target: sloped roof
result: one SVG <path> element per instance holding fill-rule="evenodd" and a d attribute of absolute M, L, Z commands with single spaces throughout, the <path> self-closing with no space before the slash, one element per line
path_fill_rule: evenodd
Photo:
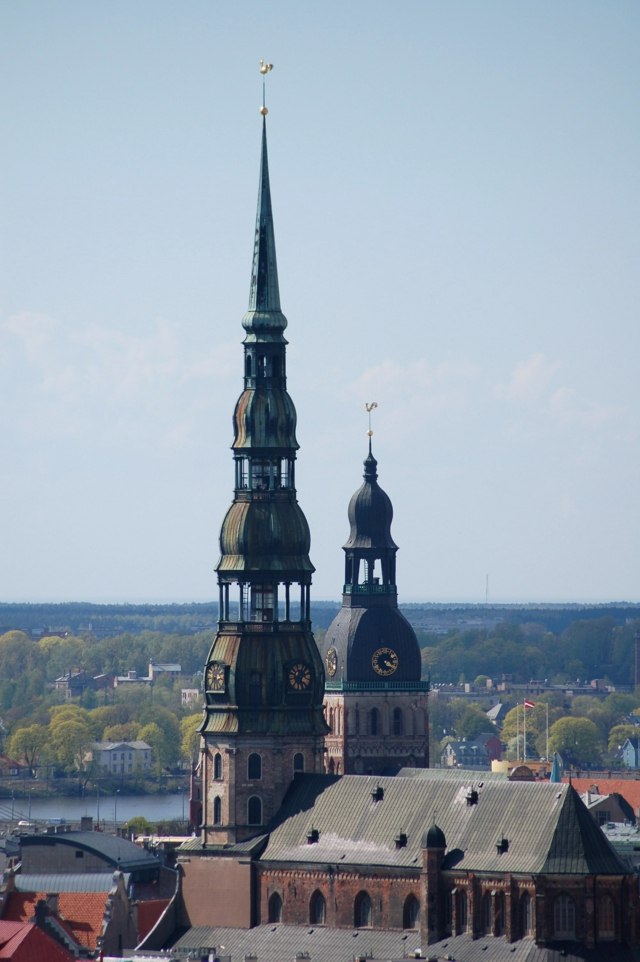
<path fill-rule="evenodd" d="M 422 864 L 421 838 L 435 820 L 446 836 L 447 847 L 444 868 L 472 871 L 525 873 L 620 874 L 625 868 L 571 786 L 542 782 L 466 781 L 443 772 L 439 778 L 407 778 L 399 777 L 306 775 L 296 779 L 286 797 L 261 858 L 261 862 L 314 863 L 412 868 L 418 871 Z M 467 804 L 470 785 L 476 784 L 477 804 Z M 408 836 L 405 847 L 396 847 L 395 838 L 401 831 Z M 508 849 L 500 854 L 495 843 L 505 837 L 509 842 Z M 318 841 L 310 845 L 306 836 L 312 828 L 318 832 Z M 371 798 L 377 787 L 382 789 L 383 797 L 378 802 Z"/>
<path fill-rule="evenodd" d="M 640 811 L 640 779 L 630 778 L 608 778 L 600 773 L 587 777 L 571 777 L 571 783 L 577 792 L 581 794 L 590 790 L 592 786 L 597 785 L 599 793 L 609 794 L 618 793 L 630 804 L 636 816 Z M 569 779 L 566 775 L 562 780 L 565 784 Z"/>
<path fill-rule="evenodd" d="M 13 960 L 13 962 L 68 962 L 74 958 L 70 953 L 39 928 L 31 923 L 15 922 L 0 920 L 0 960 Z"/>
<path fill-rule="evenodd" d="M 106 893 L 111 891 L 117 884 L 112 873 L 29 874 L 17 873 L 14 878 L 15 891 L 26 892 L 44 891 L 50 894 L 58 894 L 63 892 Z M 123 880 L 126 889 L 130 875 L 125 875 Z"/>
<path fill-rule="evenodd" d="M 107 833 L 95 832 L 66 832 L 52 835 L 26 835 L 21 837 L 21 847 L 66 845 L 93 853 L 101 858 L 115 869 L 123 871 L 139 871 L 144 869 L 159 868 L 161 862 L 155 855 L 125 839 Z"/>
<path fill-rule="evenodd" d="M 220 956 L 240 960 L 249 955 L 256 956 L 259 962 L 280 962 L 284 959 L 294 959 L 298 953 L 306 952 L 305 962 L 342 962 L 366 955 L 371 962 L 408 959 L 415 956 L 416 950 L 422 949 L 421 958 L 454 959 L 458 962 L 537 962 L 602 962 L 602 945 L 589 950 L 583 945 L 568 943 L 545 946 L 537 945 L 533 939 L 523 939 L 513 943 L 501 938 L 485 937 L 473 939 L 468 935 L 454 937 L 424 946 L 417 931 L 385 931 L 373 929 L 333 929 L 324 927 L 276 925 L 269 924 L 247 929 L 215 927 L 191 928 L 178 939 L 174 947 L 185 952 L 215 948 Z M 607 962 L 634 962 L 638 957 L 637 950 L 615 943 L 607 943 L 606 952 Z"/>
<path fill-rule="evenodd" d="M 60 924 L 80 946 L 95 949 L 97 937 L 102 933 L 104 914 L 109 894 L 102 892 L 67 892 L 58 894 L 58 909 L 55 916 Z M 6 921 L 21 922 L 28 922 L 33 920 L 37 903 L 42 900 L 47 901 L 47 892 L 23 892 L 13 891 L 7 897 L 3 917 Z"/>

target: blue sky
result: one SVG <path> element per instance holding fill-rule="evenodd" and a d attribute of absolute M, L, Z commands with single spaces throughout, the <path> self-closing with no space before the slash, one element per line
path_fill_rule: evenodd
<path fill-rule="evenodd" d="M 282 304 L 289 321 L 289 389 L 298 412 L 298 495 L 311 527 L 315 599 L 340 598 L 348 498 L 360 484 L 367 440 L 364 401 L 376 401 L 374 445 L 381 483 L 394 502 L 400 600 L 473 601 L 493 601 L 640 600 L 639 110 L 640 7 L 634 2 L 374 2 L 281 2 L 8 0 L 0 6 L 0 115 L 4 137 L 0 161 L 0 436 L 1 600 L 215 600 L 219 526 L 232 497 L 231 414 L 242 383 L 242 317 L 247 305 L 259 162 L 260 57 L 276 65 L 268 80 L 270 166 Z"/>

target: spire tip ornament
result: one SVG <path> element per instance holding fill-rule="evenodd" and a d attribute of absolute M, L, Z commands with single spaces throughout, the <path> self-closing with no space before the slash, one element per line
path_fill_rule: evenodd
<path fill-rule="evenodd" d="M 265 62 L 264 59 L 260 59 L 259 64 L 259 69 L 264 78 L 273 68 L 274 64 Z M 263 118 L 267 116 L 268 112 L 265 101 L 265 83 L 263 79 L 263 102 L 259 112 Z"/>
<path fill-rule="evenodd" d="M 374 401 L 375 402 L 365 402 L 365 409 L 368 414 L 368 428 L 367 435 L 370 439 L 373 435 L 373 431 L 371 425 L 371 412 L 377 408 L 378 404 Z"/>

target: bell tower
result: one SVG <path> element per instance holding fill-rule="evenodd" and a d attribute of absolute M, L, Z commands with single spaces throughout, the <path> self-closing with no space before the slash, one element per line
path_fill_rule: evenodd
<path fill-rule="evenodd" d="M 396 545 L 391 537 L 392 503 L 378 483 L 377 462 L 373 455 L 370 428 L 368 456 L 364 462 L 364 482 L 351 498 L 348 509 L 350 534 L 345 546 L 345 573 L 342 606 L 326 633 L 323 648 L 323 657 L 327 675 L 325 691 L 325 714 L 331 730 L 326 739 L 326 771 L 337 774 L 394 774 L 402 767 L 428 767 L 428 682 L 421 680 L 421 656 L 415 632 L 398 608 L 396 578 Z"/>
<path fill-rule="evenodd" d="M 220 558 L 216 567 L 219 590 L 219 623 L 204 673 L 205 714 L 201 729 L 202 843 L 231 844 L 259 834 L 278 809 L 295 772 L 322 772 L 325 726 L 323 714 L 324 670 L 310 626 L 310 586 L 314 569 L 309 557 L 310 537 L 307 521 L 298 504 L 295 485 L 296 441 L 296 411 L 286 387 L 286 321 L 280 303 L 267 154 L 266 112 L 263 104 L 260 177 L 248 311 L 243 318 L 244 338 L 243 388 L 233 414 L 234 498 L 220 529 Z"/>

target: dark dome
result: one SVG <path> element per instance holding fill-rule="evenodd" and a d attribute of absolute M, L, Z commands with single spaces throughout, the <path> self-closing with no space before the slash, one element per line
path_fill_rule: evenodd
<path fill-rule="evenodd" d="M 381 676 L 374 668 L 372 660 L 375 653 L 381 649 L 392 649 L 397 657 L 397 667 L 388 677 L 389 681 L 413 682 L 421 680 L 421 656 L 418 642 L 413 628 L 397 607 L 346 607 L 342 606 L 325 634 L 323 656 L 327 656 L 329 649 L 335 649 L 338 668 L 338 678 L 345 681 L 379 682 Z"/>
<path fill-rule="evenodd" d="M 423 835 L 422 844 L 422 848 L 431 849 L 446 849 L 446 839 L 444 833 L 441 828 L 434 823 Z"/>
<path fill-rule="evenodd" d="M 343 548 L 398 549 L 391 537 L 390 528 L 393 517 L 392 501 L 377 483 L 377 462 L 370 451 L 365 463 L 364 482 L 351 498 L 348 509 L 348 516 L 351 528 L 349 538 Z"/>
<path fill-rule="evenodd" d="M 228 511 L 223 523 L 220 534 L 221 557 L 217 566 L 217 571 L 290 573 L 312 572 L 314 568 L 309 558 L 310 536 L 307 521 L 299 505 L 294 501 L 272 502 L 234 502 Z"/>

